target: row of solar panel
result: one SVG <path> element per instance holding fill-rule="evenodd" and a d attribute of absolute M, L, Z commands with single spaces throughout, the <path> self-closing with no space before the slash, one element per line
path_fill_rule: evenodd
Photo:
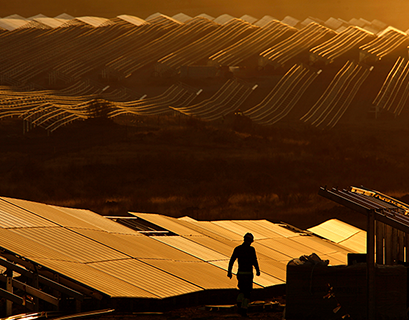
<path fill-rule="evenodd" d="M 364 232 L 351 226 L 335 221 L 316 227 L 313 231 L 335 241 L 330 241 L 314 235 L 310 232 L 297 232 L 265 220 L 249 221 L 197 221 L 187 217 L 178 219 L 155 214 L 131 213 L 135 217 L 172 232 L 173 236 L 148 236 L 87 210 L 64 208 L 22 200 L 2 197 L 0 201 L 0 242 L 2 249 L 48 269 L 66 279 L 73 280 L 110 297 L 163 298 L 210 289 L 218 289 L 235 288 L 236 284 L 225 276 L 229 258 L 235 246 L 240 243 L 245 232 L 253 232 L 256 241 L 254 245 L 258 253 L 262 275 L 255 278 L 255 288 L 268 287 L 284 283 L 286 278 L 286 264 L 293 258 L 314 252 L 324 259 L 329 259 L 332 264 L 346 264 L 347 252 L 365 252 Z"/>
<path fill-rule="evenodd" d="M 113 21 L 118 22 L 122 20 L 135 25 L 140 25 L 147 22 L 156 21 L 165 19 L 177 23 L 184 23 L 193 18 L 183 13 L 177 14 L 171 17 L 158 13 L 153 14 L 144 19 L 130 15 L 121 15 L 112 19 L 92 16 L 76 17 L 63 13 L 53 18 L 40 14 L 32 17 L 26 18 L 16 14 L 5 17 L 0 19 L 0 24 L 3 24 L 2 28 L 9 30 L 13 30 L 17 28 L 26 27 L 55 28 L 66 25 L 70 21 L 75 20 L 74 24 L 80 23 L 96 27 L 107 25 Z M 331 17 L 325 21 L 312 17 L 306 18 L 303 22 L 291 16 L 287 16 L 281 21 L 292 26 L 304 26 L 313 21 L 319 23 L 335 30 L 341 30 L 350 25 L 358 26 L 371 32 L 376 33 L 386 28 L 386 24 L 378 20 L 368 21 L 361 18 L 359 19 L 353 18 L 348 21 Z M 238 19 L 260 26 L 262 26 L 272 19 L 269 15 L 265 16 L 261 19 L 256 18 L 245 14 Z M 201 14 L 200 16 L 214 21 L 219 24 L 223 24 L 236 18 L 228 14 L 224 14 L 216 18 L 206 14 Z"/>

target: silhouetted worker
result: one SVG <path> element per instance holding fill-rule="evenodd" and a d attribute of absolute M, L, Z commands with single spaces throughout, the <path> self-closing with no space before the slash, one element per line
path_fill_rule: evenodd
<path fill-rule="evenodd" d="M 237 298 L 237 304 L 239 309 L 239 313 L 243 316 L 247 316 L 247 310 L 252 289 L 253 281 L 253 265 L 256 270 L 256 275 L 260 277 L 260 272 L 255 249 L 250 245 L 254 240 L 254 236 L 250 233 L 246 233 L 244 237 L 244 242 L 240 245 L 235 248 L 231 257 L 228 268 L 228 273 L 227 275 L 231 280 L 232 276 L 232 268 L 234 263 L 237 258 L 238 260 L 238 273 L 237 271 L 238 287 L 240 292 Z"/>

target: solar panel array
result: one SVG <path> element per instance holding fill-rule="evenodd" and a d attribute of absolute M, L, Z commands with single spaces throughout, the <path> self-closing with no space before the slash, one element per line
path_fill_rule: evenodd
<path fill-rule="evenodd" d="M 38 265 L 42 266 L 42 270 L 49 270 L 62 278 L 79 283 L 93 291 L 115 298 L 144 298 L 161 299 L 200 291 L 218 289 L 234 289 L 237 283 L 226 276 L 229 258 L 235 246 L 240 245 L 244 233 L 251 232 L 255 235 L 254 247 L 257 251 L 262 275 L 254 279 L 256 289 L 266 288 L 285 283 L 286 277 L 286 265 L 291 259 L 314 252 L 334 265 L 346 263 L 348 252 L 358 252 L 356 247 L 348 246 L 316 236 L 309 231 L 301 232 L 265 220 L 243 221 L 198 221 L 187 217 L 178 219 L 157 214 L 130 213 L 142 223 L 147 222 L 161 230 L 169 230 L 171 235 L 159 236 L 154 234 L 149 236 L 87 210 L 60 207 L 23 200 L 0 197 L 0 243 L 3 253 L 12 254 Z"/>
<path fill-rule="evenodd" d="M 193 17 L 180 13 L 172 17 L 157 13 L 144 19 L 126 14 L 110 19 L 90 16 L 75 17 L 65 14 L 52 18 L 42 15 L 26 18 L 16 15 L 0 18 L 0 84 L 4 85 L 0 93 L 0 118 L 19 117 L 26 122 L 26 130 L 39 126 L 51 132 L 74 121 L 87 119 L 103 114 L 110 118 L 125 114 L 149 116 L 181 114 L 197 117 L 207 121 L 220 121 L 236 110 L 250 110 L 246 115 L 259 125 L 272 125 L 290 116 L 300 123 L 305 122 L 315 126 L 334 127 L 350 107 L 361 86 L 369 76 L 369 65 L 407 52 L 408 34 L 376 20 L 352 19 L 348 21 L 331 17 L 326 21 L 311 17 L 301 21 L 289 16 L 280 21 L 268 15 L 259 20 L 248 15 L 238 18 L 226 14 L 215 18 L 205 14 Z M 233 74 L 242 67 L 246 70 L 270 68 L 275 69 L 282 79 L 271 83 L 271 91 L 260 100 L 257 88 L 262 81 L 252 79 L 250 84 L 237 80 L 218 83 L 218 87 L 191 87 L 180 83 L 183 67 L 203 65 L 201 77 L 223 75 L 220 68 L 233 67 Z M 409 96 L 405 69 L 399 60 L 386 79 L 378 80 L 385 83 L 373 103 L 374 109 L 400 115 Z M 319 117 L 304 122 L 309 110 L 301 111 L 300 101 L 309 100 L 301 98 L 311 93 L 312 83 L 333 83 L 339 86 L 329 86 L 321 97 L 309 108 Z M 154 93 L 145 91 L 144 86 L 136 86 L 128 81 L 135 78 L 153 77 L 174 77 L 170 86 L 157 88 Z M 330 77 L 325 70 L 319 70 L 321 65 L 334 65 L 339 70 L 332 78 L 322 81 L 322 77 Z M 317 107 L 330 112 L 315 111 Z M 200 93 L 208 90 L 204 99 Z M 251 101 L 263 101 L 256 104 Z"/>

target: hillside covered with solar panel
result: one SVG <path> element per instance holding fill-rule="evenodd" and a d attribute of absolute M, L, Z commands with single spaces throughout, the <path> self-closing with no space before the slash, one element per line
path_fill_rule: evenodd
<path fill-rule="evenodd" d="M 212 124 L 221 125 L 239 117 L 254 126 L 269 127 L 288 125 L 329 129 L 342 125 L 359 125 L 387 120 L 393 126 L 406 125 L 408 116 L 409 80 L 407 75 L 408 33 L 377 20 L 329 18 L 325 21 L 312 17 L 302 20 L 289 16 L 279 20 L 267 14 L 260 19 L 247 15 L 236 17 L 226 14 L 216 17 L 204 13 L 193 17 L 183 13 L 172 16 L 156 13 L 144 19 L 130 15 L 120 15 L 110 19 L 91 16 L 74 17 L 64 13 L 54 17 L 39 15 L 27 18 L 14 14 L 0 19 L 0 119 L 13 118 L 23 121 L 24 132 L 40 127 L 51 133 L 76 121 L 102 117 L 115 120 L 144 117 L 182 122 L 192 118 Z"/>

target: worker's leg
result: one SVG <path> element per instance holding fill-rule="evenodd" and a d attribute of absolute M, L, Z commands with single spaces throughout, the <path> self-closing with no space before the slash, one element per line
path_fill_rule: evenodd
<path fill-rule="evenodd" d="M 253 279 L 253 275 L 251 274 L 239 274 L 237 275 L 238 281 L 238 285 L 240 292 L 238 299 L 239 303 L 239 296 L 240 298 L 240 305 L 238 304 L 239 309 L 239 313 L 244 316 L 247 315 L 247 311 L 250 300 L 250 295 L 252 288 Z"/>

